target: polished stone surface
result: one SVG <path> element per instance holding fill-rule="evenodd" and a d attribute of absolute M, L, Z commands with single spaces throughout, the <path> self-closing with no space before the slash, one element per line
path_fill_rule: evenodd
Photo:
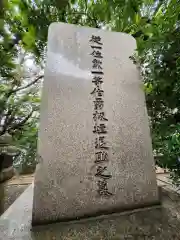
<path fill-rule="evenodd" d="M 48 222 L 67 220 L 96 215 L 108 212 L 113 212 L 156 204 L 158 200 L 158 196 L 153 156 L 144 95 L 138 69 L 130 58 L 136 47 L 135 39 L 129 35 L 122 33 L 110 32 L 97 29 L 59 23 L 55 23 L 50 26 L 48 40 L 47 66 L 46 67 L 42 98 L 38 153 L 39 157 L 39 164 L 36 170 L 33 209 L 33 224 L 40 224 Z M 93 62 L 93 49 L 98 50 L 104 58 L 98 58 L 102 63 L 97 71 L 103 71 L 103 81 L 102 85 L 104 105 L 103 110 L 108 121 L 102 122 L 107 125 L 106 143 L 108 147 L 109 161 L 98 164 L 94 163 L 95 159 L 95 139 L 99 135 L 93 133 L 94 122 L 93 117 L 95 96 L 91 93 L 95 87 L 92 81 L 94 75 L 91 73 Z M 103 167 L 107 167 L 106 175 L 111 174 L 113 177 L 101 183 L 101 187 L 107 183 L 108 191 L 114 195 L 108 197 L 100 196 L 97 191 L 100 178 L 95 176 L 98 166 L 101 171 Z M 100 42 L 96 39 L 96 43 L 89 43 L 92 35 L 102 38 Z M 96 46 L 103 49 L 91 48 Z"/>
<path fill-rule="evenodd" d="M 162 192 L 162 207 L 153 207 L 144 209 L 140 209 L 119 214 L 115 214 L 93 218 L 86 219 L 72 222 L 51 224 L 39 227 L 31 228 L 32 206 L 33 186 L 30 186 L 13 204 L 5 213 L 4 215 L 0 217 L 0 240 L 86 240 L 126 240 L 180 240 L 180 212 L 179 208 L 180 204 L 180 199 L 178 194 L 164 190 Z"/>

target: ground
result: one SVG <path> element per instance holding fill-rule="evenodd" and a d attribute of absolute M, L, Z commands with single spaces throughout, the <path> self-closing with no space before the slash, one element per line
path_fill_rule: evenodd
<path fill-rule="evenodd" d="M 15 176 L 11 179 L 8 181 L 6 181 L 2 186 L 2 183 L 0 188 L 2 193 L 4 189 L 4 191 L 3 196 L 3 200 L 1 204 L 2 208 L 1 207 L 0 215 L 5 211 L 6 211 L 11 204 L 21 195 L 28 186 L 32 183 L 34 176 L 32 173 L 31 175 Z"/>

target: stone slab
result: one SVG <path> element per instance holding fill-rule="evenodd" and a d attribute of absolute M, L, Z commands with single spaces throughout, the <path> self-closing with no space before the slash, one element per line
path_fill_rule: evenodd
<path fill-rule="evenodd" d="M 130 58 L 133 54 L 136 47 L 135 39 L 129 35 L 122 33 L 111 32 L 97 29 L 61 23 L 54 23 L 49 27 L 47 61 L 42 97 L 38 152 L 40 161 L 35 176 L 34 202 L 33 207 L 33 224 L 41 224 L 56 221 L 61 221 L 96 215 L 108 212 L 114 212 L 156 204 L 158 200 L 158 195 L 148 120 L 144 95 L 138 69 Z M 95 123 L 93 119 L 93 114 L 97 110 L 105 114 L 106 121 L 98 120 L 98 124 L 105 124 L 107 128 L 107 134 L 102 134 L 93 133 Z M 96 77 L 103 77 L 101 86 L 104 92 L 102 98 L 104 106 L 97 105 L 98 97 L 91 94 L 95 87 L 93 80 L 98 81 Z M 97 151 L 107 152 L 109 161 L 95 164 Z M 103 62 L 97 66 L 97 62 L 93 62 L 94 48 L 102 54 L 103 58 L 96 58 Z M 102 180 L 103 175 L 111 175 L 110 179 Z M 106 171 L 101 171 L 104 167 L 108 167 Z M 106 146 L 110 149 L 100 149 Z M 107 193 L 109 197 L 101 195 Z M 104 136 L 105 146 L 102 140 Z"/>
<path fill-rule="evenodd" d="M 7 181 L 6 183 L 5 183 L 1 186 L 0 187 L 0 191 L 3 191 L 3 195 L 0 202 L 1 202 L 1 206 L 0 215 L 6 211 L 9 207 L 24 191 L 28 186 L 29 185 L 8 185 Z"/>
<path fill-rule="evenodd" d="M 31 184 L 20 196 L 20 197 L 15 200 L 15 201 L 6 211 L 0 218 L 0 240 L 11 239 L 19 239 L 17 240 L 24 239 L 31 239 L 31 228 L 32 212 L 33 192 L 33 184 Z"/>
<path fill-rule="evenodd" d="M 180 227 L 179 229 L 180 221 L 180 198 L 173 192 L 169 193 L 165 190 L 163 190 L 162 201 L 162 206 L 160 207 L 145 208 L 141 210 L 136 210 L 128 212 L 109 215 L 64 223 L 64 222 L 32 228 L 31 226 L 32 210 L 33 187 L 32 185 L 25 190 L 25 191 L 13 204 L 0 218 L 0 240 L 82 240 L 86 239 L 97 240 L 146 240 L 180 240 Z"/>

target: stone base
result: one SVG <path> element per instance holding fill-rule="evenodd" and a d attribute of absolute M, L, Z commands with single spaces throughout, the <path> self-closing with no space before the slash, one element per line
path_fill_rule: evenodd
<path fill-rule="evenodd" d="M 129 240 L 135 239 L 139 240 L 144 239 L 171 240 L 169 239 L 180 240 L 180 213 L 178 210 L 178 206 L 180 206 L 180 200 L 179 195 L 172 193 L 174 192 L 169 193 L 166 189 L 162 191 L 162 206 L 147 208 L 121 213 L 117 213 L 109 215 L 64 223 L 51 224 L 31 229 L 32 211 L 33 187 L 31 184 L 25 191 L 4 214 L 0 217 L 0 240 L 60 240 L 82 240 L 86 239 L 91 240 L 101 240 L 99 239 L 108 240 L 122 240 L 126 239 Z"/>

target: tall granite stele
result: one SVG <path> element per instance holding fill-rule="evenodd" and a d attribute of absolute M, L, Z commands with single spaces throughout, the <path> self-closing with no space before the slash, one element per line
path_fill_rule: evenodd
<path fill-rule="evenodd" d="M 136 47 L 136 42 L 134 38 L 126 34 L 61 23 L 54 23 L 49 27 L 47 60 L 42 98 L 38 152 L 39 162 L 36 170 L 33 207 L 32 225 L 75 219 L 154 205 L 159 202 L 154 163 L 144 94 L 138 69 L 131 59 Z"/>

